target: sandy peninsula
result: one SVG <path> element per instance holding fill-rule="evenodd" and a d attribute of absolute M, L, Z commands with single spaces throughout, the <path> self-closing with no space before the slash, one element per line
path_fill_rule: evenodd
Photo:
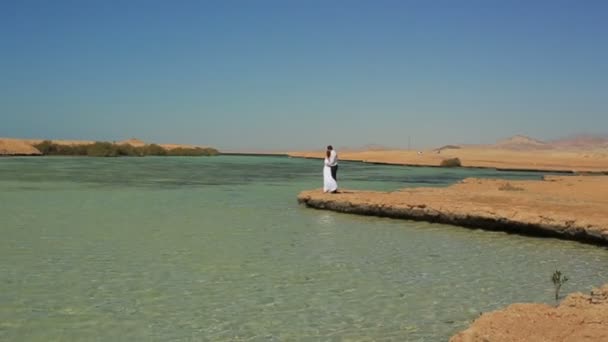
<path fill-rule="evenodd" d="M 438 222 L 468 227 L 507 231 L 520 234 L 554 236 L 562 238 L 593 242 L 608 245 L 608 176 L 547 176 L 541 181 L 511 181 L 468 178 L 447 188 L 408 188 L 392 192 L 384 192 L 345 190 L 337 194 L 325 194 L 320 189 L 302 192 L 298 196 L 298 201 L 309 207 L 332 210 L 340 212 Z"/>

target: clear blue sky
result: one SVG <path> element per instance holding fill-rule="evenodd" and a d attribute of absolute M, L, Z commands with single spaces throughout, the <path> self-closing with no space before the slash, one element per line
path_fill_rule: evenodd
<path fill-rule="evenodd" d="M 486 143 L 518 133 L 546 140 L 575 133 L 608 133 L 608 1 L 534 1 L 530 0 L 420 1 L 172 1 L 2 0 L 0 4 L 0 136 L 111 140 L 137 137 L 147 141 L 204 144 L 225 148 L 291 149 L 321 147 L 329 143 L 339 146 L 358 146 L 371 143 L 405 147 L 409 135 L 415 148 L 450 143 Z"/>

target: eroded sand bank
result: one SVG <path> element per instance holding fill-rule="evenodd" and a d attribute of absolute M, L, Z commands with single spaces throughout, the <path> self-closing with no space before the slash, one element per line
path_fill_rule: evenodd
<path fill-rule="evenodd" d="M 579 293 L 570 294 L 557 308 L 544 304 L 513 304 L 504 309 L 484 314 L 479 318 L 467 329 L 450 338 L 450 342 L 504 342 L 551 341 L 576 342 L 590 341 L 608 341 L 608 283 L 601 288 L 593 290 L 589 296 Z"/>
<path fill-rule="evenodd" d="M 345 190 L 337 194 L 326 194 L 319 190 L 304 191 L 298 195 L 298 201 L 309 207 L 358 214 L 438 222 L 468 227 L 496 230 L 532 235 L 544 235 L 603 244 L 608 244 L 608 176 L 547 176 L 541 181 L 515 181 L 480 179 L 469 178 L 449 187 L 443 188 L 409 188 L 391 192 L 382 192 Z"/>

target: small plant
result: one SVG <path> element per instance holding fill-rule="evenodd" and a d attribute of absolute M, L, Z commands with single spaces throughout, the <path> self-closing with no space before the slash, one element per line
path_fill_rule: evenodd
<path fill-rule="evenodd" d="M 554 285 L 555 289 L 555 300 L 557 301 L 559 297 L 559 292 L 562 285 L 566 283 L 568 280 L 567 276 L 562 276 L 562 273 L 558 270 L 556 270 L 553 274 L 551 279 Z"/>
<path fill-rule="evenodd" d="M 450 159 L 445 159 L 441 161 L 440 166 L 443 167 L 461 167 L 461 160 L 460 162 L 459 158 L 448 158 Z"/>
<path fill-rule="evenodd" d="M 501 191 L 521 191 L 525 190 L 523 188 L 514 186 L 507 182 L 500 186 L 499 189 Z"/>

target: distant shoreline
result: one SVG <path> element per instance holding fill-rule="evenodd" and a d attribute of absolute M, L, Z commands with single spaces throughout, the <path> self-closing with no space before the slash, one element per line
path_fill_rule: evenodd
<path fill-rule="evenodd" d="M 137 139 L 131 139 L 119 142 L 95 141 L 48 140 L 30 139 L 0 138 L 0 156 L 77 156 L 100 157 L 121 157 L 126 156 L 133 157 L 156 156 L 210 156 L 219 155 L 220 153 L 217 149 L 210 147 L 205 147 L 190 145 L 146 143 Z"/>
<path fill-rule="evenodd" d="M 458 149 L 413 151 L 414 150 L 385 150 L 363 151 L 348 151 L 342 152 L 338 151 L 340 160 L 347 161 L 354 161 L 382 165 L 393 165 L 413 167 L 442 167 L 442 162 L 452 159 L 458 159 L 462 168 L 492 169 L 499 171 L 550 172 L 569 174 L 585 174 L 608 175 L 608 148 L 585 150 L 531 150 L 527 151 L 506 149 L 493 147 L 463 147 Z M 306 152 L 289 152 L 288 156 L 296 158 L 323 159 L 323 151 L 310 151 Z"/>

